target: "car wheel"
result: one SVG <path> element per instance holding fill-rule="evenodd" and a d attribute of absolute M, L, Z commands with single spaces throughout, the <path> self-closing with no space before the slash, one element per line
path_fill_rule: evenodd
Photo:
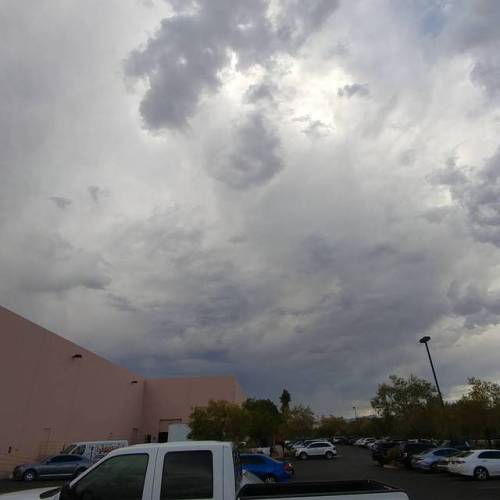
<path fill-rule="evenodd" d="M 82 467 L 82 468 L 77 469 L 74 475 L 75 478 L 79 476 L 81 474 L 86 471 L 86 468 Z"/>
<path fill-rule="evenodd" d="M 325 453 L 325 457 L 328 461 L 329 460 L 333 459 L 334 456 L 332 452 L 328 451 Z"/>
<path fill-rule="evenodd" d="M 489 474 L 486 468 L 482 467 L 477 467 L 474 471 L 474 478 L 477 480 L 482 481 L 488 479 L 489 475 Z"/>
<path fill-rule="evenodd" d="M 431 472 L 438 472 L 439 470 L 437 464 L 438 466 L 437 462 L 435 462 L 431 464 L 430 468 Z"/>
<path fill-rule="evenodd" d="M 299 456 L 300 459 L 302 460 L 306 460 L 308 457 L 307 453 L 303 452 L 301 452 Z"/>
<path fill-rule="evenodd" d="M 24 471 L 23 477 L 24 481 L 32 481 L 36 479 L 36 473 L 35 471 L 30 469 L 25 472 Z"/>
<path fill-rule="evenodd" d="M 276 477 L 274 476 L 275 475 L 269 474 L 264 477 L 264 482 L 267 483 L 275 483 L 276 481 Z"/>

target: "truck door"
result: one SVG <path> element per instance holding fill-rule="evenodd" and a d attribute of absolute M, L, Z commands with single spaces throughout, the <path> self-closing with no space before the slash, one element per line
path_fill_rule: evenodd
<path fill-rule="evenodd" d="M 156 465 L 155 478 L 155 483 L 153 487 L 153 500 L 174 500 L 185 499 L 196 500 L 223 499 L 223 448 L 217 447 L 204 449 L 187 446 L 179 446 L 179 447 L 163 449 L 159 447 Z"/>

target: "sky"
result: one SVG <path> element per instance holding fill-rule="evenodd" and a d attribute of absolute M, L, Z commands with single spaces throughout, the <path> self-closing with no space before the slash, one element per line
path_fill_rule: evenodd
<path fill-rule="evenodd" d="M 500 381 L 500 53 L 500 2 L 493 0 L 308 0 L 106 0 L 42 0 L 29 3 L 5 0 L 0 5 L 0 304 L 147 377 L 234 373 L 248 396 L 277 399 L 285 387 L 295 403 L 309 404 L 317 413 L 352 416 L 352 407 L 365 414 L 378 385 L 392 373 L 432 378 L 421 336 L 428 335 L 444 396 L 457 398 L 470 376 Z"/>

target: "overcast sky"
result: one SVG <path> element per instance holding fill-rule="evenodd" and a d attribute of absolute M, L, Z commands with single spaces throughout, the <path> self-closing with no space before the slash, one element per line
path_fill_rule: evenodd
<path fill-rule="evenodd" d="M 3 0 L 0 5 L 0 304 L 145 376 L 236 374 L 248 396 L 277 398 L 285 386 L 295 402 L 309 403 L 316 412 L 352 415 L 352 405 L 367 409 L 378 384 L 391 373 L 431 376 L 424 348 L 417 341 L 424 334 L 429 336 L 443 391 L 452 398 L 471 375 L 499 381 L 500 262 L 500 2 L 481 0 L 348 1 L 322 0 L 174 0 L 39 0 L 35 2 Z"/>

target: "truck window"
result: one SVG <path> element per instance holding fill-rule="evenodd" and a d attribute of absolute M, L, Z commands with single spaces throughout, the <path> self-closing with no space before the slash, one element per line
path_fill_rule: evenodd
<path fill-rule="evenodd" d="M 161 496 L 161 500 L 174 500 L 209 499 L 213 497 L 213 463 L 212 452 L 207 450 L 201 450 L 199 451 L 184 451 L 168 452 L 165 456 L 162 475 Z"/>
<path fill-rule="evenodd" d="M 240 488 L 240 484 L 242 479 L 242 470 L 240 458 L 241 458 L 239 453 L 237 449 L 235 448 L 234 447 L 232 451 L 234 468 L 235 487 L 235 491 L 238 492 Z"/>
<path fill-rule="evenodd" d="M 110 458 L 90 472 L 74 485 L 72 499 L 79 500 L 141 500 L 142 496 L 145 478 L 148 462 L 148 454 L 128 454 Z"/>

